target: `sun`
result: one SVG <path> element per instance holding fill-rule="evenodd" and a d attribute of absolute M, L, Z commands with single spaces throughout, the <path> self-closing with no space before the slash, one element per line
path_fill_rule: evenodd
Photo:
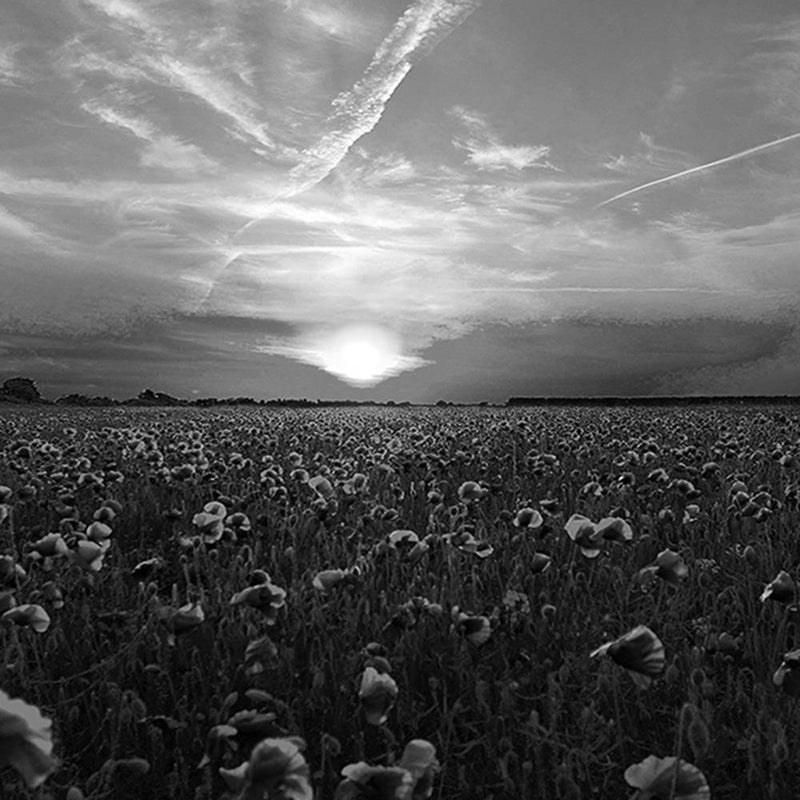
<path fill-rule="evenodd" d="M 389 331 L 377 325 L 349 325 L 335 331 L 326 340 L 321 350 L 323 368 L 352 385 L 364 387 L 374 385 L 394 373 L 400 356 L 398 339 Z"/>

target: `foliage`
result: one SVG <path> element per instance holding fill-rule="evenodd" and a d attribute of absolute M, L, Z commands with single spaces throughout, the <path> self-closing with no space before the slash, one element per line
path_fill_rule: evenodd
<path fill-rule="evenodd" d="M 799 647 L 796 587 L 800 413 L 790 408 L 538 408 L 88 409 L 51 407 L 5 410 L 0 422 L 0 614 L 23 605 L 40 606 L 37 631 L 17 612 L 0 625 L 0 689 L 35 705 L 53 724 L 53 752 L 60 766 L 40 789 L 30 790 L 12 770 L 3 771 L 4 799 L 72 797 L 171 800 L 230 797 L 231 775 L 260 743 L 301 736 L 315 798 L 333 797 L 345 774 L 345 788 L 384 774 L 408 782 L 395 756 L 414 739 L 433 745 L 437 770 L 413 796 L 475 798 L 630 796 L 625 769 L 637 764 L 675 764 L 700 769 L 714 799 L 791 797 L 800 794 L 798 694 L 791 651 Z M 634 665 L 619 644 L 643 625 L 664 649 L 647 661 L 652 684 L 630 680 Z M 575 514 L 585 518 L 576 541 L 563 526 Z M 612 657 L 589 659 L 598 648 Z"/>

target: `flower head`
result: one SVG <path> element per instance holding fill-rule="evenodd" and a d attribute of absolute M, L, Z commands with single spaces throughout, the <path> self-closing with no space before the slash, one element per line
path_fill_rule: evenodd
<path fill-rule="evenodd" d="M 533 530 L 540 528 L 543 523 L 542 515 L 535 509 L 528 507 L 524 507 L 518 511 L 513 521 L 513 525 L 518 528 Z"/>
<path fill-rule="evenodd" d="M 568 535 L 579 547 L 583 555 L 589 558 L 595 558 L 600 554 L 601 546 L 602 534 L 598 532 L 597 527 L 591 520 L 584 516 L 576 513 L 571 516 L 564 526 Z"/>
<path fill-rule="evenodd" d="M 18 771 L 30 788 L 35 788 L 42 784 L 57 767 L 57 760 L 52 756 L 51 721 L 43 716 L 39 709 L 19 699 L 13 699 L 0 689 L 0 766 L 10 765 Z"/>
<path fill-rule="evenodd" d="M 800 649 L 788 652 L 783 657 L 783 661 L 780 666 L 773 675 L 773 683 L 791 696 L 796 697 L 800 696 Z"/>
<path fill-rule="evenodd" d="M 265 738 L 253 748 L 249 761 L 232 770 L 220 768 L 220 774 L 232 790 L 239 792 L 238 797 L 242 799 L 269 797 L 278 800 L 313 800 L 313 793 L 309 780 L 309 768 L 302 753 L 305 748 L 305 741 L 297 736 L 285 738 Z"/>
<path fill-rule="evenodd" d="M 795 597 L 797 589 L 796 585 L 792 577 L 785 571 L 780 571 L 776 577 L 765 587 L 760 597 L 761 603 L 769 599 L 782 603 L 787 603 L 792 601 Z"/>
<path fill-rule="evenodd" d="M 641 688 L 648 688 L 651 684 L 654 677 L 662 673 L 665 665 L 665 657 L 663 644 L 648 627 L 640 625 L 616 640 L 605 644 L 595 650 L 590 654 L 591 658 L 601 655 L 607 655 L 618 664 L 627 670 L 636 684 Z"/>
<path fill-rule="evenodd" d="M 45 609 L 39 605 L 33 604 L 24 604 L 10 609 L 3 613 L 1 619 L 22 626 L 26 626 L 39 633 L 43 633 L 49 628 L 51 620 Z"/>
<path fill-rule="evenodd" d="M 640 582 L 649 581 L 659 578 L 670 584 L 677 586 L 684 582 L 688 576 L 689 570 L 682 557 L 670 549 L 666 549 L 658 554 L 653 564 L 639 571 L 638 578 Z"/>
<path fill-rule="evenodd" d="M 372 666 L 367 666 L 363 673 L 359 692 L 359 696 L 368 724 L 379 726 L 385 723 L 398 695 L 399 691 L 396 683 L 389 674 L 380 672 Z"/>
<path fill-rule="evenodd" d="M 659 758 L 651 754 L 643 761 L 626 769 L 624 776 L 627 783 L 638 790 L 631 800 L 709 800 L 711 795 L 705 776 L 696 766 L 675 757 Z"/>

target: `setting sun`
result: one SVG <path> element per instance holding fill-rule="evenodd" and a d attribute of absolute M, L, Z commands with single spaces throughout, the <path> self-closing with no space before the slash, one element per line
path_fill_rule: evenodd
<path fill-rule="evenodd" d="M 393 373 L 399 357 L 399 345 L 395 336 L 385 329 L 376 325 L 350 325 L 336 331 L 326 342 L 322 350 L 323 369 L 356 386 L 371 386 Z"/>

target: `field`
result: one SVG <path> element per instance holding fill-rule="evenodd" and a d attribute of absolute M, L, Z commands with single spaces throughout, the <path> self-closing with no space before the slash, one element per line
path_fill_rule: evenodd
<path fill-rule="evenodd" d="M 800 645 L 794 576 L 800 555 L 798 495 L 799 407 L 693 407 L 241 410 L 69 409 L 2 410 L 0 420 L 0 610 L 0 689 L 51 718 L 56 769 L 34 789 L 10 766 L 0 772 L 6 798 L 195 800 L 263 795 L 231 774 L 264 738 L 279 740 L 287 757 L 265 798 L 326 798 L 528 798 L 708 797 L 700 770 L 714 799 L 800 797 L 800 660 L 783 657 Z M 681 769 L 636 792 L 625 771 L 651 756 L 682 758 Z M 400 758 L 410 740 L 429 742 L 416 745 L 418 770 Z M 598 654 L 591 653 L 641 626 L 648 628 Z M 654 771 L 652 759 L 629 778 Z M 302 751 L 286 737 L 302 737 Z"/>

